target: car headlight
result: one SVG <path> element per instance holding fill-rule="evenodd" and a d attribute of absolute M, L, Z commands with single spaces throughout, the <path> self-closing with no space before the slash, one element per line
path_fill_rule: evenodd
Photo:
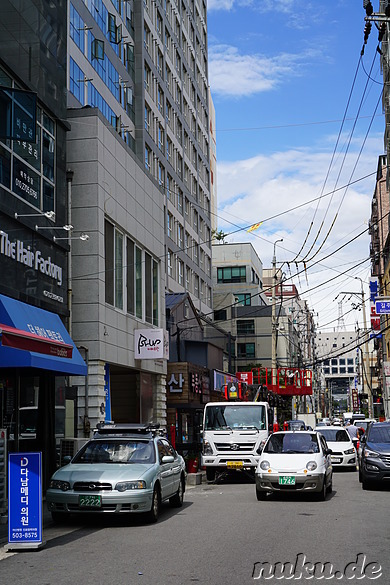
<path fill-rule="evenodd" d="M 58 480 L 51 480 L 49 486 L 50 488 L 54 489 L 58 489 L 62 491 L 68 491 L 70 488 L 70 483 L 66 481 Z"/>
<path fill-rule="evenodd" d="M 262 470 L 266 470 L 270 468 L 270 463 L 267 461 L 265 460 L 260 463 L 260 467 Z"/>
<path fill-rule="evenodd" d="M 379 455 L 378 453 L 367 448 L 364 451 L 364 457 L 371 457 L 375 458 L 379 457 Z"/>
<path fill-rule="evenodd" d="M 122 492 L 132 490 L 142 489 L 146 489 L 146 482 L 141 480 L 136 481 L 119 482 L 115 487 L 116 490 Z"/>
<path fill-rule="evenodd" d="M 346 450 L 344 453 L 348 455 L 354 453 L 355 451 L 355 449 L 353 448 L 349 448 L 351 449 Z"/>
<path fill-rule="evenodd" d="M 317 463 L 314 461 L 309 461 L 306 465 L 307 470 L 310 471 L 314 471 L 317 467 Z"/>
<path fill-rule="evenodd" d="M 213 450 L 210 444 L 206 439 L 203 444 L 203 454 L 206 455 L 211 455 L 213 454 Z"/>

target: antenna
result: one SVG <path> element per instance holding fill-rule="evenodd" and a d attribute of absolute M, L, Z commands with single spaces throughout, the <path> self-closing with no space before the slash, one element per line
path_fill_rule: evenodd
<path fill-rule="evenodd" d="M 342 304 L 342 300 L 338 302 L 338 316 L 337 327 L 337 331 L 346 331 L 346 329 L 343 315 Z"/>

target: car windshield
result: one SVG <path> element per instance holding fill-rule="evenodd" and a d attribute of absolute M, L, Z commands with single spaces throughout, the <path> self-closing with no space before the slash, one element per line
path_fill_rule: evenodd
<path fill-rule="evenodd" d="M 83 463 L 87 464 L 106 463 L 120 463 L 124 464 L 143 463 L 151 464 L 155 462 L 155 451 L 153 441 L 137 440 L 92 440 L 84 446 L 80 452 L 75 457 L 71 463 Z"/>
<path fill-rule="evenodd" d="M 334 429 L 322 428 L 321 426 L 321 434 L 323 435 L 327 442 L 348 442 L 350 441 L 350 437 L 346 430 L 344 429 Z"/>
<path fill-rule="evenodd" d="M 377 426 L 373 425 L 370 426 L 369 435 L 367 441 L 374 443 L 390 443 L 390 426 Z"/>
<path fill-rule="evenodd" d="M 264 452 L 280 454 L 289 453 L 297 454 L 302 453 L 319 453 L 319 446 L 316 434 L 302 433 L 278 433 L 271 436 L 265 446 Z"/>
<path fill-rule="evenodd" d="M 256 429 L 260 430 L 266 428 L 265 413 L 264 405 L 249 405 L 251 406 L 232 404 L 227 405 L 213 406 L 207 406 L 205 414 L 205 430 L 215 430 L 239 428 L 240 429 Z"/>

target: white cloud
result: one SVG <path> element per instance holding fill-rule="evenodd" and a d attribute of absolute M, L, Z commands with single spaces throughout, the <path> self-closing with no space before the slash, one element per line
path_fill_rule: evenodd
<path fill-rule="evenodd" d="M 354 277 L 359 276 L 367 280 L 368 262 L 329 284 L 324 283 L 369 256 L 369 237 L 367 233 L 325 260 L 325 257 L 366 229 L 375 182 L 375 176 L 336 192 L 333 197 L 323 197 L 319 203 L 315 202 L 287 213 L 283 212 L 318 197 L 321 193 L 331 156 L 330 152 L 322 151 L 314 152 L 310 148 L 276 152 L 270 156 L 260 155 L 248 159 L 231 162 L 219 162 L 217 179 L 219 216 L 218 228 L 228 234 L 226 242 L 252 242 L 265 267 L 270 267 L 273 253 L 273 242 L 282 237 L 284 243 L 278 243 L 277 250 L 278 261 L 291 262 L 305 240 L 310 225 L 313 221 L 311 232 L 300 258 L 304 256 L 313 245 L 309 258 L 317 252 L 312 261 L 307 263 L 307 271 L 294 281 L 302 293 L 313 286 L 321 284 L 319 289 L 305 297 L 316 311 L 321 311 L 321 322 L 326 322 L 328 314 L 337 317 L 337 304 L 332 301 L 339 290 L 359 290 L 360 284 Z M 381 152 L 382 138 L 373 136 L 352 180 L 372 173 L 376 170 L 378 153 Z M 359 148 L 356 144 L 356 150 L 348 155 L 345 167 L 336 186 L 341 187 L 348 182 Z M 339 169 L 337 165 L 332 172 L 323 192 L 328 194 L 334 187 Z M 249 234 L 244 230 L 236 230 L 277 215 L 274 219 L 264 222 L 258 230 Z M 337 213 L 337 221 L 328 235 L 328 231 Z M 291 268 L 293 274 L 297 270 L 292 263 Z M 318 260 L 322 260 L 320 264 L 310 267 Z M 326 216 L 329 201 L 330 208 Z M 303 270 L 303 263 L 298 268 Z M 287 263 L 284 268 L 287 272 Z"/>
<path fill-rule="evenodd" d="M 209 48 L 209 77 L 212 93 L 227 96 L 239 97 L 248 96 L 273 89 L 287 76 L 299 75 L 299 65 L 305 62 L 308 57 L 314 57 L 314 52 L 303 52 L 297 55 L 283 53 L 270 58 L 259 54 L 240 54 L 237 48 L 229 45 L 216 45 Z"/>

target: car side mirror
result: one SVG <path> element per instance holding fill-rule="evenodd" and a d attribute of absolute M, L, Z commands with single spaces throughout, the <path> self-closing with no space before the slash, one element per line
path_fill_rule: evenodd
<path fill-rule="evenodd" d="M 256 451 L 257 454 L 261 455 L 263 450 L 263 446 L 259 446 Z"/>
<path fill-rule="evenodd" d="M 332 449 L 326 448 L 328 449 L 325 449 L 324 453 L 327 457 L 327 455 L 331 455 L 333 453 Z"/>
<path fill-rule="evenodd" d="M 64 456 L 62 460 L 63 461 L 63 465 L 65 465 L 69 464 L 71 460 L 71 456 L 67 455 L 68 456 Z"/>
<path fill-rule="evenodd" d="M 171 455 L 166 455 L 162 457 L 161 463 L 164 464 L 173 463 L 174 461 L 174 457 Z"/>

